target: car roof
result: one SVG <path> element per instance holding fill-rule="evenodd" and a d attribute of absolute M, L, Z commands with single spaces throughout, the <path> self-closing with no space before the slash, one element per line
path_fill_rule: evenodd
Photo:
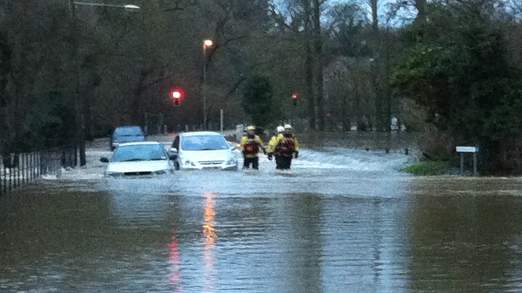
<path fill-rule="evenodd" d="M 185 132 L 180 134 L 180 136 L 222 136 L 222 134 L 217 132 L 205 131 L 198 131 L 194 132 Z"/>
<path fill-rule="evenodd" d="M 135 125 L 127 125 L 123 126 L 119 126 L 114 129 L 119 129 L 134 128 L 140 128 L 141 130 L 141 126 Z"/>
<path fill-rule="evenodd" d="M 119 148 L 121 146 L 125 146 L 142 145 L 160 145 L 162 144 L 156 141 L 143 141 L 141 142 L 132 142 L 119 144 Z"/>

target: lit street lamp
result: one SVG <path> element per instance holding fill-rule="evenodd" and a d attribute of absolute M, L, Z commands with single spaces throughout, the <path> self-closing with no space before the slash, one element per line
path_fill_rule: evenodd
<path fill-rule="evenodd" d="M 77 22 L 76 6 L 83 6 L 106 7 L 124 9 L 128 11 L 136 11 L 140 9 L 139 6 L 131 4 L 120 5 L 88 2 L 77 2 L 73 0 L 69 0 L 70 12 L 73 22 L 74 55 L 76 59 L 76 70 L 75 93 L 75 98 L 74 103 L 75 108 L 76 140 L 77 147 L 79 148 L 79 160 L 80 166 L 84 166 L 86 163 L 85 129 L 84 104 L 80 94 L 80 76 L 81 72 L 79 58 L 79 28 Z"/>
<path fill-rule="evenodd" d="M 213 45 L 213 41 L 209 39 L 205 39 L 207 40 L 204 40 L 203 44 L 204 48 L 205 49 L 209 47 L 212 47 Z"/>
<path fill-rule="evenodd" d="M 139 10 L 140 8 L 140 6 L 132 4 L 126 4 L 122 5 L 112 4 L 96 3 L 90 2 L 73 2 L 74 5 L 83 6 L 89 6 L 106 7 L 119 8 L 123 8 L 129 10 Z"/>
<path fill-rule="evenodd" d="M 206 90 L 207 68 L 208 64 L 207 49 L 208 49 L 214 46 L 214 42 L 209 39 L 207 39 L 203 41 L 203 57 L 204 55 L 203 72 L 202 92 L 203 106 L 203 127 L 206 131 L 207 127 L 207 103 Z"/>

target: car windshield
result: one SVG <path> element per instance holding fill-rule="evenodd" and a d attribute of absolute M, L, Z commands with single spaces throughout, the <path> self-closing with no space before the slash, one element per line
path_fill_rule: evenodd
<path fill-rule="evenodd" d="M 193 151 L 214 150 L 221 150 L 228 149 L 229 146 L 223 136 L 217 135 L 202 135 L 200 136 L 187 136 L 183 137 L 182 142 L 182 149 L 188 151 Z"/>
<path fill-rule="evenodd" d="M 139 161 L 162 160 L 168 160 L 167 155 L 162 145 L 156 144 L 144 144 L 142 145 L 138 145 L 120 146 L 115 152 L 112 158 L 112 162 L 120 162 Z"/>
<path fill-rule="evenodd" d="M 143 136 L 143 133 L 140 127 L 123 127 L 119 128 L 116 128 L 115 132 L 114 132 L 116 136 Z"/>

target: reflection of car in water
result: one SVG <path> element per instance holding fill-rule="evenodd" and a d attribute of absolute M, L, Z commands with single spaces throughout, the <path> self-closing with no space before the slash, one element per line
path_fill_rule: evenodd
<path fill-rule="evenodd" d="M 232 145 L 227 142 L 222 134 L 214 132 L 187 132 L 176 136 L 170 151 L 171 155 L 176 156 L 175 165 L 176 169 L 210 169 L 233 170 L 237 170 L 238 164 L 238 160 Z"/>
<path fill-rule="evenodd" d="M 108 158 L 101 158 L 101 162 L 109 163 L 106 170 L 105 174 L 109 176 L 147 176 L 172 174 L 174 169 L 174 164 L 170 159 L 168 153 L 163 145 L 157 142 L 136 142 L 132 143 L 120 144 L 115 150 L 110 161 Z"/>
<path fill-rule="evenodd" d="M 113 151 L 119 144 L 131 142 L 136 142 L 145 141 L 145 136 L 143 130 L 138 126 L 124 126 L 116 128 L 111 136 L 110 143 L 110 147 Z"/>

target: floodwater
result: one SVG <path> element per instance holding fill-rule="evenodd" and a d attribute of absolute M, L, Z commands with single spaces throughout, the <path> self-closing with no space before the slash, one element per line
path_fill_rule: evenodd
<path fill-rule="evenodd" d="M 178 172 L 172 177 L 129 179 L 106 179 L 102 177 L 103 165 L 93 160 L 106 153 L 103 149 L 93 148 L 89 151 L 91 162 L 89 169 L 68 171 L 59 179 L 51 178 L 0 198 L 0 292 L 322 292 L 522 292 L 522 178 L 464 178 L 446 177 L 416 178 L 397 171 L 410 159 L 402 154 L 387 154 L 336 148 L 304 149 L 291 172 L 276 172 L 271 162 L 263 158 L 260 171 L 216 172 Z"/>

